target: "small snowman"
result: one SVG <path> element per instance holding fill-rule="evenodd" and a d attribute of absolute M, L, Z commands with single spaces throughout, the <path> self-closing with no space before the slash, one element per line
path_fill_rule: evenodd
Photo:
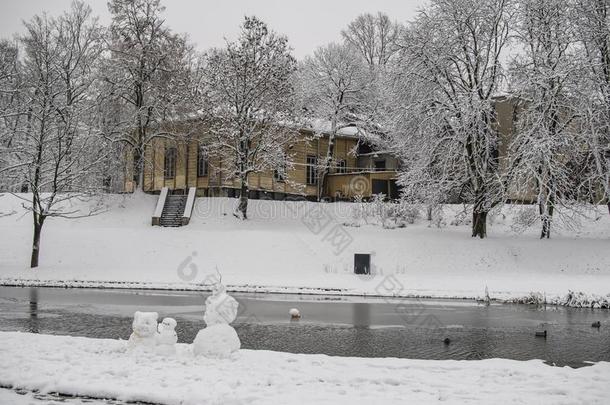
<path fill-rule="evenodd" d="M 238 302 L 232 297 L 227 294 L 224 286 L 220 282 L 215 285 L 212 295 L 206 299 L 206 306 L 204 317 L 207 327 L 199 331 L 193 343 L 193 351 L 195 355 L 202 355 L 209 358 L 228 358 L 233 353 L 240 349 L 241 343 L 235 329 L 228 324 L 237 318 L 238 306 Z"/>
<path fill-rule="evenodd" d="M 157 351 L 161 354 L 174 354 L 176 349 L 175 350 L 175 345 L 177 342 L 177 334 L 175 330 L 177 323 L 173 318 L 164 318 L 161 323 L 158 324 L 156 337 Z"/>
<path fill-rule="evenodd" d="M 204 320 L 207 326 L 210 326 L 218 324 L 228 324 L 232 322 L 236 319 L 239 305 L 235 299 L 226 293 L 226 287 L 219 282 L 213 287 L 213 294 L 206 299 L 205 303 L 206 309 L 204 315 Z"/>
<path fill-rule="evenodd" d="M 134 318 L 132 325 L 132 329 L 133 331 L 128 341 L 129 348 L 146 347 L 152 347 L 156 345 L 157 325 L 158 313 L 154 312 L 145 312 L 135 311 Z"/>

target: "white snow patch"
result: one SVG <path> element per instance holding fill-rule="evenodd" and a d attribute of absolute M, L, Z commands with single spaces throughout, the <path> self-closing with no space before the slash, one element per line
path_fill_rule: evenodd
<path fill-rule="evenodd" d="M 139 193 L 133 196 L 107 196 L 108 211 L 95 217 L 73 220 L 51 219 L 44 224 L 41 248 L 41 265 L 36 271 L 28 268 L 32 236 L 31 216 L 24 212 L 20 200 L 10 195 L 0 196 L 0 212 L 16 214 L 0 217 L 0 235 L 11 235 L 0 243 L 0 284 L 128 288 L 153 288 L 198 290 L 211 288 L 204 285 L 209 276 L 214 276 L 216 265 L 223 274 L 223 282 L 230 291 L 301 293 L 406 297 L 471 298 L 483 297 L 487 285 L 491 299 L 519 299 L 537 291 L 550 302 L 563 302 L 569 290 L 604 297 L 610 293 L 610 216 L 600 208 L 598 217 L 585 221 L 579 231 L 555 230 L 551 240 L 538 240 L 538 228 L 518 235 L 512 231 L 512 219 L 522 207 L 512 207 L 490 219 L 487 240 L 474 240 L 466 223 L 439 229 L 422 219 L 403 228 L 390 229 L 364 224 L 358 228 L 341 225 L 351 220 L 352 203 L 317 204 L 308 202 L 249 201 L 249 221 L 239 221 L 230 215 L 235 200 L 226 198 L 197 198 L 190 224 L 180 228 L 151 227 L 150 223 L 157 197 Z M 353 275 L 354 253 L 374 252 L 372 259 L 373 273 L 369 278 Z M 303 219 L 315 208 L 328 214 L 329 224 L 318 233 L 312 232 Z M 329 239 L 330 231 L 340 226 L 351 238 L 350 244 L 338 253 Z M 446 207 L 445 217 L 449 223 L 462 206 Z"/>
<path fill-rule="evenodd" d="M 261 351 L 241 350 L 228 359 L 219 360 L 193 356 L 190 345 L 178 344 L 176 356 L 168 357 L 152 354 L 144 359 L 127 350 L 125 341 L 4 332 L 0 334 L 0 356 L 3 362 L 0 372 L 0 385 L 14 388 L 102 398 L 116 398 L 126 401 L 142 401 L 169 404 L 233 403 L 264 404 L 274 403 L 289 404 L 314 403 L 318 404 L 367 403 L 400 404 L 409 403 L 426 404 L 441 401 L 451 404 L 529 403 L 544 404 L 606 404 L 610 380 L 610 363 L 604 362 L 577 369 L 546 366 L 541 360 L 521 361 L 497 359 L 473 361 L 433 361 L 387 358 L 348 358 Z"/>

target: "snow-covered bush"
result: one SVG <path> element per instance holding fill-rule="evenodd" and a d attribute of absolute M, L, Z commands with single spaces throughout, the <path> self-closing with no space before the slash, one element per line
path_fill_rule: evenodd
<path fill-rule="evenodd" d="M 575 292 L 570 290 L 565 296 L 551 299 L 547 299 L 545 295 L 539 292 L 532 292 L 527 296 L 509 300 L 508 302 L 523 304 L 534 304 L 538 305 L 547 304 L 555 305 L 578 308 L 601 308 L 610 309 L 610 294 L 603 296 L 592 294 L 591 295 L 580 292 Z"/>
<path fill-rule="evenodd" d="M 351 218 L 346 222 L 342 225 L 349 226 L 358 227 L 365 223 L 366 223 L 367 213 L 367 206 L 363 199 L 362 195 L 357 195 L 354 199 L 354 203 L 350 214 Z"/>
<path fill-rule="evenodd" d="M 439 228 L 446 227 L 446 222 L 442 205 L 435 205 L 429 208 L 429 214 L 430 222 L 429 226 L 433 226 Z"/>
<path fill-rule="evenodd" d="M 488 215 L 488 219 L 489 225 L 502 225 L 506 223 L 507 217 L 505 213 L 504 213 L 502 209 L 502 205 L 497 205 L 490 211 Z"/>
<path fill-rule="evenodd" d="M 464 209 L 456 214 L 454 218 L 450 223 L 450 225 L 454 226 L 467 225 L 471 225 L 472 223 L 472 219 L 471 214 L 468 213 L 466 209 Z"/>
<path fill-rule="evenodd" d="M 584 308 L 601 308 L 610 309 L 610 294 L 603 296 L 599 296 L 594 294 L 590 295 L 581 292 L 577 292 L 569 291 L 568 294 L 561 299 L 557 303 L 557 304 L 571 307 Z"/>
<path fill-rule="evenodd" d="M 510 302 L 516 303 L 523 304 L 542 305 L 547 303 L 547 302 L 545 294 L 543 294 L 539 292 L 530 292 L 527 296 L 519 298 L 514 299 Z"/>
<path fill-rule="evenodd" d="M 538 222 L 539 216 L 535 207 L 531 206 L 532 207 L 523 207 L 517 210 L 513 218 L 513 223 L 511 224 L 511 228 L 514 232 L 521 233 L 536 223 Z"/>
<path fill-rule="evenodd" d="M 401 228 L 414 223 L 422 216 L 418 206 L 399 201 L 385 201 L 385 194 L 378 194 L 373 196 L 370 202 L 363 202 L 361 198 L 358 198 L 352 209 L 352 220 L 344 225 L 353 226 L 359 226 L 362 224 L 368 224 L 379 225 L 387 229 Z"/>

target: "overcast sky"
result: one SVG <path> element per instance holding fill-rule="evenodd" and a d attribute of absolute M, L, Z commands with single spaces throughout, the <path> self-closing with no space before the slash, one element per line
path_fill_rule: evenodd
<path fill-rule="evenodd" d="M 264 20 L 275 30 L 288 36 L 297 59 L 309 54 L 318 46 L 340 39 L 340 30 L 361 13 L 383 11 L 393 19 L 399 21 L 411 20 L 426 0 L 219 0 L 166 0 L 162 2 L 166 7 L 165 16 L 167 24 L 176 32 L 186 32 L 200 49 L 223 45 L 225 36 L 230 39 L 235 37 L 244 15 L 256 15 Z M 71 0 L 0 0 L 0 37 L 10 37 L 16 32 L 22 32 L 22 21 L 44 11 L 54 16 L 68 8 Z M 106 0 L 87 0 L 93 9 L 95 14 L 100 16 L 102 22 L 107 24 L 110 18 L 106 6 Z"/>

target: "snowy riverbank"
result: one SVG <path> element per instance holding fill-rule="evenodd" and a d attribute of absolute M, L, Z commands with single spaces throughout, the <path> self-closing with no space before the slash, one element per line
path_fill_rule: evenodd
<path fill-rule="evenodd" d="M 570 290 L 605 297 L 610 291 L 610 217 L 601 210 L 596 219 L 586 220 L 578 231 L 557 230 L 552 240 L 539 240 L 536 228 L 517 235 L 511 227 L 515 213 L 531 207 L 512 207 L 491 219 L 486 240 L 470 239 L 468 225 L 450 225 L 459 207 L 447 207 L 445 216 L 446 226 L 440 229 L 421 219 L 401 229 L 384 229 L 376 225 L 344 226 L 351 221 L 352 203 L 330 204 L 262 201 L 250 201 L 250 220 L 242 223 L 231 215 L 234 200 L 222 198 L 201 198 L 197 200 L 191 224 L 182 228 L 151 227 L 150 222 L 156 201 L 155 195 L 111 196 L 107 198 L 108 211 L 97 216 L 75 220 L 49 219 L 43 231 L 40 269 L 28 269 L 32 233 L 31 217 L 13 195 L 0 196 L 0 212 L 8 215 L 0 217 L 0 284 L 127 288 L 202 289 L 214 279 L 216 266 L 222 273 L 224 282 L 231 291 L 285 292 L 453 298 L 482 298 L 487 285 L 492 299 L 518 299 L 537 292 L 548 301 L 561 303 Z M 372 253 L 374 276 L 364 277 L 353 275 L 353 253 Z M 322 209 L 325 226 L 318 230 L 311 222 L 312 214 Z M 347 243 L 339 247 L 333 243 L 333 230 L 339 230 Z"/>
<path fill-rule="evenodd" d="M 605 362 L 577 369 L 552 367 L 536 360 L 524 362 L 498 359 L 474 361 L 431 361 L 396 359 L 344 358 L 319 355 L 303 355 L 264 351 L 241 350 L 229 360 L 212 360 L 193 356 L 189 345 L 179 343 L 176 357 L 164 357 L 156 354 L 140 355 L 127 351 L 126 341 L 109 340 L 4 332 L 0 336 L 0 357 L 4 360 L 0 372 L 0 385 L 13 388 L 93 397 L 172 404 L 223 403 L 333 403 L 431 403 L 441 400 L 447 403 L 520 403 L 526 397 L 531 404 L 603 404 L 607 399 L 610 370 L 610 363 Z"/>

